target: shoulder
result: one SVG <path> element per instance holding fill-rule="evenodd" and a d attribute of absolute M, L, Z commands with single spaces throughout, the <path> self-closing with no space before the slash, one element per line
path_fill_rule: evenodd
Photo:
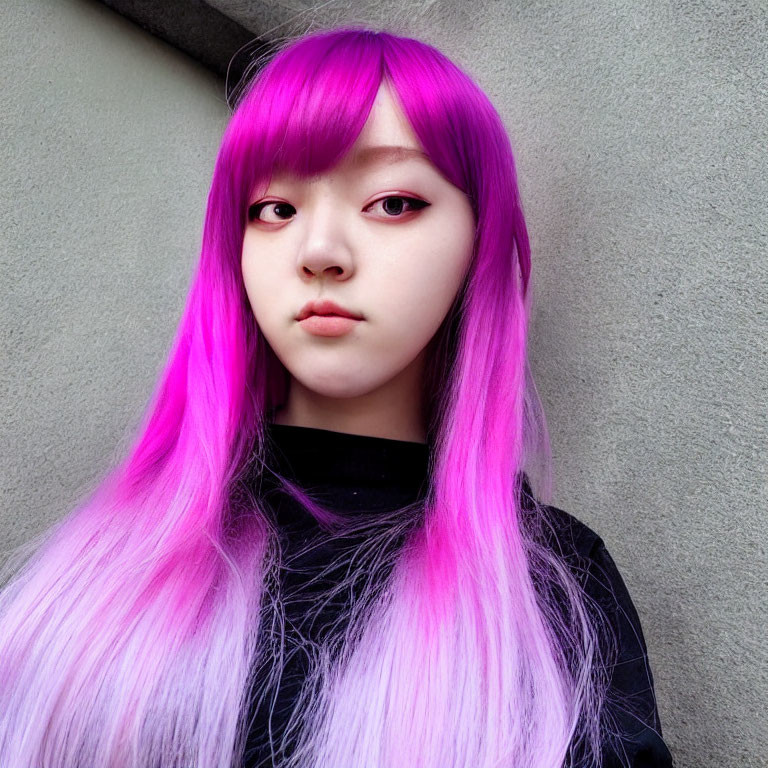
<path fill-rule="evenodd" d="M 622 648 L 645 652 L 645 643 L 639 617 L 623 577 L 604 540 L 596 531 L 574 515 L 554 505 L 533 504 L 528 483 L 523 486 L 523 508 L 526 519 L 525 523 L 529 536 L 553 551 L 566 563 L 586 594 L 597 603 L 610 622 Z"/>
<path fill-rule="evenodd" d="M 534 528 L 540 538 L 566 562 L 586 594 L 599 608 L 615 643 L 615 655 L 612 662 L 607 704 L 612 730 L 617 739 L 610 747 L 606 745 L 606 766 L 626 765 L 625 757 L 631 765 L 672 766 L 672 759 L 663 740 L 647 646 L 639 616 L 622 575 L 603 539 L 598 533 L 571 513 L 551 505 L 531 506 L 529 494 L 527 502 L 522 505 L 529 515 L 536 515 Z M 523 493 L 531 494 L 527 482 L 523 487 Z"/>
<path fill-rule="evenodd" d="M 523 474 L 520 500 L 523 513 L 526 517 L 525 522 L 528 529 L 535 537 L 539 538 L 567 561 L 575 558 L 600 559 L 607 553 L 605 544 L 599 534 L 571 513 L 552 505 L 536 504 L 527 476 Z"/>
<path fill-rule="evenodd" d="M 640 618 L 622 573 L 602 537 L 594 530 L 571 513 L 551 505 L 539 507 L 540 527 L 547 545 L 552 549 L 566 562 L 586 593 L 599 607 L 610 623 L 616 639 L 620 656 L 635 657 L 648 655 Z"/>
<path fill-rule="evenodd" d="M 618 592 L 626 593 L 626 586 L 616 564 L 600 534 L 573 514 L 553 505 L 536 504 L 527 476 L 522 474 L 521 507 L 526 518 L 525 523 L 530 534 L 555 551 L 579 573 L 587 566 L 594 577 L 602 577 L 602 581 L 605 586 L 615 586 Z"/>

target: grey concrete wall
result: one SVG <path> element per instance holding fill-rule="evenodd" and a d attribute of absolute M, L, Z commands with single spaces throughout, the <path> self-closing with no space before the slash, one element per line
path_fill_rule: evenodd
<path fill-rule="evenodd" d="M 87 0 L 5 0 L 0 31 L 3 82 L 0 107 L 0 206 L 0 268 L 2 363 L 0 374 L 2 506 L 0 510 L 0 541 L 13 547 L 55 519 L 98 480 L 138 421 L 169 347 L 199 250 L 206 199 L 218 143 L 228 115 L 222 82 L 204 67 L 95 1 Z"/>
<path fill-rule="evenodd" d="M 601 532 L 622 571 L 644 622 L 666 739 L 680 768 L 767 767 L 766 534 L 766 311 L 768 280 L 766 209 L 766 5 L 762 2 L 513 2 L 356 3 L 353 16 L 338 2 L 290 13 L 285 3 L 211 2 L 257 33 L 287 34 L 317 24 L 351 20 L 391 23 L 433 42 L 473 73 L 496 103 L 512 135 L 533 247 L 536 306 L 531 338 L 534 368 L 548 414 L 557 470 L 556 502 Z M 207 186 L 225 114 L 222 85 L 193 63 L 100 6 L 70 0 L 5 3 L 0 38 L 5 77 L 0 115 L 2 290 L 2 510 L 0 540 L 16 544 L 51 521 L 101 473 L 136 420 L 165 355 L 197 252 Z"/>

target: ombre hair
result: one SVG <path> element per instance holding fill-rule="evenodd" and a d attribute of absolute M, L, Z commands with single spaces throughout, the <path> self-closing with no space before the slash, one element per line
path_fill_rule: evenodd
<path fill-rule="evenodd" d="M 245 291 L 240 264 L 249 197 L 280 169 L 305 177 L 328 171 L 347 154 L 368 116 L 381 82 L 387 80 L 428 157 L 447 180 L 466 194 L 475 214 L 476 232 L 468 275 L 431 345 L 423 392 L 430 457 L 429 490 L 420 503 L 423 515 L 395 556 L 385 584 L 349 620 L 333 649 L 318 650 L 290 724 L 296 748 L 275 765 L 300 768 L 551 768 L 600 765 L 612 637 L 564 555 L 545 542 L 552 521 L 545 505 L 551 486 L 546 424 L 527 361 L 527 333 L 530 310 L 530 250 L 510 141 L 497 112 L 476 82 L 432 46 L 398 34 L 350 26 L 318 31 L 281 44 L 244 89 L 222 138 L 209 193 L 200 257 L 166 365 L 128 454 L 76 508 L 9 561 L 0 606 L 0 765 L 12 768 L 232 768 L 243 758 L 256 668 L 267 666 L 276 680 L 281 657 L 262 636 L 262 620 L 281 603 L 269 588 L 281 564 L 281 548 L 264 499 L 247 479 L 266 464 L 268 417 L 286 400 L 289 375 L 261 334 Z M 334 516 L 285 479 L 284 486 L 332 532 Z M 526 493 L 527 476 L 536 477 L 537 493 Z"/>

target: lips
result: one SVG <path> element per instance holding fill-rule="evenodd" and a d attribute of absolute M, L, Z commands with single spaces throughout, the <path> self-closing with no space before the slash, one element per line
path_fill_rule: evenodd
<path fill-rule="evenodd" d="M 304 305 L 296 318 L 297 321 L 301 321 L 313 315 L 328 316 L 337 316 L 361 320 L 363 316 L 353 312 L 329 300 L 323 300 L 321 301 L 311 301 Z"/>

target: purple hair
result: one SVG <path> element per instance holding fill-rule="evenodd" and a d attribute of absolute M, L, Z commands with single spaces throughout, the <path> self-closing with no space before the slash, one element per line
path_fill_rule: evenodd
<path fill-rule="evenodd" d="M 423 390 L 431 455 L 429 491 L 421 503 L 425 515 L 395 559 L 386 587 L 350 620 L 335 652 L 319 648 L 293 720 L 300 744 L 281 767 L 416 766 L 423 768 L 555 768 L 573 764 L 569 745 L 579 744 L 585 765 L 598 765 L 607 668 L 587 598 L 563 559 L 541 542 L 547 512 L 534 501 L 533 513 L 522 509 L 522 470 L 541 460 L 544 466 L 538 497 L 546 499 L 551 489 L 546 425 L 527 362 L 530 251 L 510 142 L 498 113 L 474 81 L 436 49 L 417 40 L 383 31 L 345 27 L 307 35 L 282 45 L 244 91 L 224 134 L 213 173 L 199 262 L 165 369 L 128 455 L 79 506 L 8 563 L 12 572 L 0 596 L 0 765 L 16 768 L 190 768 L 231 768 L 242 757 L 254 670 L 268 648 L 258 630 L 263 612 L 280 607 L 264 587 L 282 559 L 263 499 L 243 481 L 247 468 L 265 464 L 265 423 L 287 396 L 288 373 L 259 331 L 243 285 L 240 262 L 249 196 L 279 169 L 305 177 L 329 170 L 344 157 L 361 131 L 382 81 L 388 80 L 427 155 L 445 178 L 468 196 L 475 214 L 476 232 L 470 270 L 452 308 L 432 342 Z M 286 485 L 330 530 L 334 516 L 286 481 Z"/>

